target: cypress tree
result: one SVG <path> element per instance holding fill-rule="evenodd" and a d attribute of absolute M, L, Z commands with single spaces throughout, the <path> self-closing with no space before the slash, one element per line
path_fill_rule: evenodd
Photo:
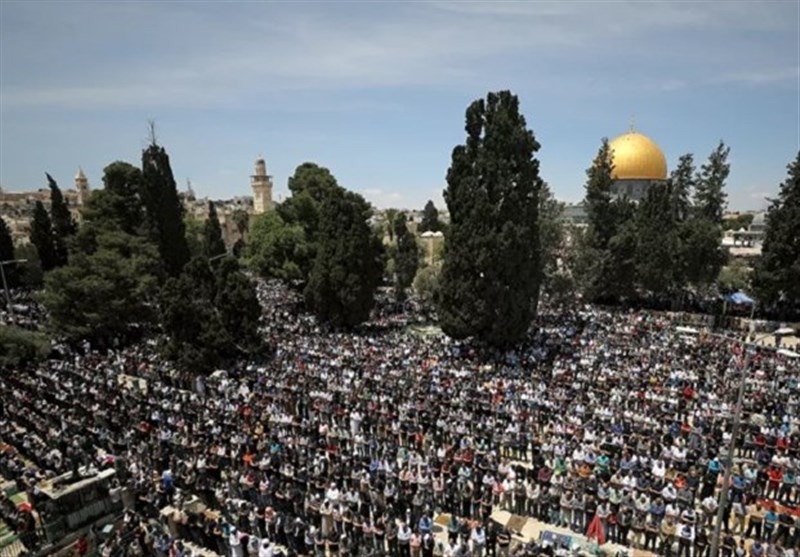
<path fill-rule="evenodd" d="M 324 197 L 320 208 L 319 235 L 315 258 L 304 293 L 307 304 L 321 319 L 337 326 L 354 326 L 368 319 L 371 310 L 374 304 L 374 294 L 382 279 L 383 271 L 383 247 L 381 241 L 373 232 L 368 221 L 371 211 L 369 205 L 360 195 L 338 188 Z"/>
<path fill-rule="evenodd" d="M 4 219 L 0 216 L 0 262 L 5 261 L 10 261 L 15 259 L 15 251 L 12 237 L 10 229 Z M 18 276 L 16 265 L 10 264 L 4 266 L 3 273 L 4 271 L 7 283 L 9 288 L 16 286 L 18 282 L 17 278 Z"/>
<path fill-rule="evenodd" d="M 217 216 L 217 213 L 213 202 L 209 201 L 208 206 L 208 217 L 204 224 L 203 231 L 203 246 L 206 257 L 211 258 L 226 253 L 226 248 L 222 236 L 221 226 Z"/>
<path fill-rule="evenodd" d="M 177 276 L 190 257 L 183 217 L 183 209 L 170 165 L 169 158 L 164 148 L 152 142 L 150 146 L 142 152 L 142 172 L 143 184 L 141 196 L 145 209 L 146 225 L 150 238 L 156 243 L 167 273 L 171 276 Z"/>
<path fill-rule="evenodd" d="M 446 333 L 455 338 L 475 337 L 492 345 L 505 346 L 513 344 L 525 335 L 535 315 L 541 272 L 540 265 L 538 215 L 539 192 L 542 182 L 539 176 L 539 164 L 534 155 L 540 147 L 519 111 L 519 99 L 507 90 L 474 101 L 466 111 L 466 143 L 454 147 L 444 195 L 451 217 L 449 231 L 445 241 L 444 264 L 441 272 L 438 310 L 441 326 Z"/>
<path fill-rule="evenodd" d="M 779 307 L 782 314 L 787 315 L 791 310 L 797 311 L 800 306 L 800 151 L 796 159 L 788 165 L 788 176 L 782 184 L 777 198 L 771 202 L 766 218 L 766 227 L 761 256 L 754 267 L 753 284 L 760 303 L 768 307 Z"/>
<path fill-rule="evenodd" d="M 432 200 L 428 200 L 423 210 L 423 214 L 422 219 L 418 228 L 418 232 L 421 233 L 429 231 L 434 232 L 440 231 L 442 227 L 439 218 L 439 212 Z"/>
<path fill-rule="evenodd" d="M 30 240 L 37 250 L 41 264 L 42 270 L 46 272 L 54 268 L 58 265 L 58 260 L 55 247 L 53 231 L 51 220 L 44 206 L 40 201 L 36 201 L 30 228 Z"/>
<path fill-rule="evenodd" d="M 405 213 L 398 213 L 393 220 L 394 236 L 396 239 L 395 262 L 395 291 L 397 299 L 401 301 L 405 299 L 405 291 L 411 286 L 417 271 L 419 264 L 419 247 L 413 235 L 408 231 L 407 224 L 407 219 Z"/>
<path fill-rule="evenodd" d="M 639 285 L 653 296 L 662 297 L 669 294 L 675 283 L 676 258 L 678 254 L 678 238 L 672 203 L 674 199 L 670 183 L 654 183 L 649 186 L 645 197 L 639 205 L 636 214 L 636 274 Z"/>
<path fill-rule="evenodd" d="M 672 172 L 669 179 L 670 189 L 670 200 L 671 210 L 674 222 L 683 222 L 689 216 L 691 207 L 690 200 L 691 193 L 695 186 L 695 170 L 692 153 L 688 153 L 681 156 L 676 167 Z"/>
<path fill-rule="evenodd" d="M 720 141 L 719 145 L 710 155 L 707 163 L 703 165 L 695 180 L 694 208 L 696 216 L 721 226 L 723 222 L 723 216 L 726 206 L 726 200 L 725 183 L 730 172 L 730 165 L 727 160 L 731 148 L 725 146 L 724 142 Z"/>
<path fill-rule="evenodd" d="M 613 154 L 607 138 L 603 138 L 600 148 L 590 168 L 586 170 L 587 178 L 585 200 L 588 222 L 589 245 L 593 248 L 599 250 L 607 249 L 611 238 L 616 234 L 617 228 L 616 216 L 614 212 L 612 195 L 613 175 Z"/>
<path fill-rule="evenodd" d="M 54 242 L 57 266 L 65 265 L 68 261 L 68 255 L 67 239 L 76 233 L 77 226 L 68 208 L 68 204 L 56 182 L 48 172 L 46 175 L 51 194 L 50 212 L 54 238 Z"/>

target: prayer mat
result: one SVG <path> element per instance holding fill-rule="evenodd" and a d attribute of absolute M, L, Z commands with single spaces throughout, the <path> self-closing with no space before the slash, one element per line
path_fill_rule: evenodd
<path fill-rule="evenodd" d="M 508 522 L 506 526 L 513 532 L 521 532 L 526 523 L 528 518 L 523 516 L 517 515 L 512 515 Z"/>

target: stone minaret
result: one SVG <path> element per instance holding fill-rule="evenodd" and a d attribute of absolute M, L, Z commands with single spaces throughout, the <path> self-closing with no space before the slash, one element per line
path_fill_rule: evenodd
<path fill-rule="evenodd" d="M 263 158 L 258 158 L 255 164 L 255 173 L 251 178 L 251 187 L 253 191 L 254 203 L 254 214 L 261 214 L 273 208 L 272 192 L 273 184 L 270 176 L 267 175 L 265 162 Z"/>
<path fill-rule="evenodd" d="M 82 207 L 88 199 L 90 192 L 87 178 L 82 169 L 80 167 L 74 179 L 74 185 L 77 192 L 77 204 Z"/>

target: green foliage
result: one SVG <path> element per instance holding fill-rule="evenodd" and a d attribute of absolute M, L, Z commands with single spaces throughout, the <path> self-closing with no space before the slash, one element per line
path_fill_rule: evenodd
<path fill-rule="evenodd" d="M 613 172 L 614 168 L 612 151 L 606 138 L 603 138 L 600 148 L 590 168 L 586 170 L 587 177 L 585 201 L 589 227 L 588 232 L 589 245 L 595 250 L 606 250 L 612 238 L 617 232 L 619 224 L 617 216 L 614 211 L 612 198 Z"/>
<path fill-rule="evenodd" d="M 690 199 L 690 194 L 695 186 L 695 169 L 693 159 L 693 154 L 683 154 L 679 159 L 678 164 L 671 174 L 669 179 L 670 189 L 670 203 L 673 221 L 677 223 L 682 222 L 689 217 L 691 208 Z"/>
<path fill-rule="evenodd" d="M 312 254 L 314 250 L 308 241 L 303 226 L 299 224 L 289 224 L 275 211 L 270 211 L 256 217 L 252 225 L 245 253 L 249 267 L 263 277 L 281 279 L 287 281 L 305 281 L 313 263 Z"/>
<path fill-rule="evenodd" d="M 380 239 L 374 234 L 368 222 L 371 215 L 371 207 L 360 195 L 338 188 L 325 195 L 320 207 L 319 233 L 315 258 L 304 293 L 307 305 L 323 320 L 338 326 L 353 326 L 367 320 L 374 303 L 374 294 L 382 279 L 383 271 L 383 246 Z"/>
<path fill-rule="evenodd" d="M 657 297 L 668 296 L 679 281 L 679 240 L 671 185 L 667 183 L 654 183 L 649 187 L 645 198 L 640 204 L 636 213 L 636 276 L 639 286 L 651 295 Z"/>
<path fill-rule="evenodd" d="M 204 244 L 203 240 L 204 232 L 204 221 L 201 220 L 191 215 L 187 215 L 184 219 L 184 224 L 186 232 L 186 240 L 190 255 L 193 257 L 204 255 Z"/>
<path fill-rule="evenodd" d="M 405 297 L 405 292 L 411 285 L 416 275 L 419 264 L 420 255 L 418 246 L 416 240 L 412 234 L 408 231 L 406 215 L 403 213 L 399 213 L 393 218 L 394 232 L 394 236 L 396 239 L 396 249 L 394 255 L 395 269 L 394 267 L 395 287 L 395 292 L 397 299 L 402 301 Z"/>
<path fill-rule="evenodd" d="M 232 212 L 231 217 L 236 227 L 239 234 L 240 238 L 244 238 L 245 234 L 249 231 L 250 215 L 243 209 L 236 209 Z"/>
<path fill-rule="evenodd" d="M 143 185 L 140 194 L 145 210 L 146 225 L 150 239 L 157 245 L 161 259 L 169 276 L 177 276 L 190 257 L 183 217 L 183 208 L 179 198 L 168 155 L 164 148 L 153 143 L 142 153 L 142 169 Z"/>
<path fill-rule="evenodd" d="M 395 220 L 400 212 L 396 209 L 390 208 L 384 211 L 386 229 L 385 231 L 389 238 L 389 242 L 392 243 L 395 241 Z"/>
<path fill-rule="evenodd" d="M 439 213 L 432 200 L 429 200 L 424 207 L 422 219 L 417 230 L 420 234 L 428 231 L 435 232 L 442 230 L 442 224 L 439 219 Z"/>
<path fill-rule="evenodd" d="M 689 284 L 700 290 L 707 289 L 715 282 L 725 261 L 725 254 L 721 247 L 722 231 L 719 225 L 699 217 L 693 217 L 680 224 L 679 235 L 681 247 L 680 252 L 680 260 L 683 264 L 682 274 Z"/>
<path fill-rule="evenodd" d="M 736 217 L 730 218 L 724 220 L 723 229 L 737 231 L 741 229 L 748 229 L 752 223 L 754 217 L 755 216 L 751 213 L 737 215 Z"/>
<path fill-rule="evenodd" d="M 293 176 L 288 179 L 288 187 L 294 196 L 304 193 L 308 194 L 311 198 L 318 203 L 322 202 L 328 194 L 335 190 L 339 189 L 336 179 L 327 168 L 319 166 L 316 163 L 306 162 L 297 167 Z"/>
<path fill-rule="evenodd" d="M 541 267 L 542 275 L 541 279 L 542 291 L 552 295 L 557 280 L 562 287 L 565 282 L 559 278 L 562 273 L 559 268 L 559 259 L 563 251 L 566 235 L 563 219 L 564 204 L 556 200 L 547 184 L 543 183 L 539 193 L 539 240 L 541 248 Z"/>
<path fill-rule="evenodd" d="M 64 265 L 68 262 L 69 252 L 67 245 L 68 238 L 75 234 L 77 230 L 77 226 L 69 210 L 68 205 L 60 189 L 54 179 L 48 173 L 46 176 L 51 193 L 51 204 L 50 209 L 53 234 L 53 239 L 56 261 L 58 266 Z"/>
<path fill-rule="evenodd" d="M 41 287 L 43 283 L 44 275 L 36 248 L 31 243 L 19 245 L 16 249 L 16 259 L 26 260 L 26 262 L 17 264 L 17 269 L 19 284 L 30 289 L 37 289 Z"/>
<path fill-rule="evenodd" d="M 4 219 L 0 216 L 0 262 L 7 261 L 15 260 L 15 251 L 10 229 Z M 10 263 L 3 266 L 3 269 L 8 287 L 12 288 L 17 286 L 19 282 L 19 273 L 16 265 Z"/>
<path fill-rule="evenodd" d="M 538 216 L 539 192 L 542 182 L 539 176 L 539 164 L 534 155 L 539 146 L 520 112 L 518 98 L 506 90 L 473 102 L 466 111 L 466 143 L 454 147 L 444 195 L 451 217 L 450 229 L 445 241 L 445 254 L 440 283 L 438 312 L 442 329 L 454 338 L 475 337 L 492 345 L 509 346 L 525 335 L 535 314 L 541 273 Z"/>
<path fill-rule="evenodd" d="M 144 239 L 121 231 L 104 229 L 96 237 L 96 248 L 92 253 L 77 252 L 72 255 L 69 264 L 47 273 L 45 277 L 45 289 L 41 296 L 42 301 L 49 311 L 52 325 L 58 333 L 72 340 L 87 339 L 107 346 L 116 338 L 125 341 L 136 329 L 150 325 L 154 316 L 150 302 L 156 290 L 160 267 L 158 255 L 153 245 Z"/>
<path fill-rule="evenodd" d="M 239 269 L 239 265 L 235 258 L 227 257 L 221 260 L 217 273 L 217 289 L 214 302 L 219 311 L 221 323 L 239 350 L 247 352 L 255 352 L 261 348 L 258 331 L 259 320 L 261 316 L 261 308 L 254 285 L 250 279 Z"/>
<path fill-rule="evenodd" d="M 723 222 L 723 216 L 726 206 L 727 195 L 724 190 L 726 180 L 730 172 L 730 165 L 727 160 L 731 148 L 725 146 L 724 142 L 720 141 L 719 145 L 710 155 L 707 163 L 703 165 L 695 181 L 694 209 L 696 217 L 704 219 L 714 224 L 721 226 Z"/>
<path fill-rule="evenodd" d="M 203 228 L 203 243 L 204 255 L 209 258 L 224 254 L 226 253 L 226 247 L 222 235 L 221 227 L 214 204 L 209 201 L 208 206 L 208 217 L 205 222 Z"/>
<path fill-rule="evenodd" d="M 587 171 L 587 179 L 585 200 L 588 217 L 588 228 L 579 254 L 586 259 L 576 265 L 582 272 L 581 279 L 588 299 L 594 301 L 611 302 L 635 296 L 636 246 L 636 227 L 633 221 L 635 206 L 626 198 L 612 197 L 613 173 L 613 154 L 605 137 L 592 164 Z"/>
<path fill-rule="evenodd" d="M 439 283 L 439 279 L 441 270 L 439 266 L 429 265 L 418 270 L 413 282 L 413 289 L 416 295 L 422 300 L 427 303 L 433 303 L 436 299 L 438 295 Z"/>
<path fill-rule="evenodd" d="M 727 265 L 722 268 L 719 274 L 718 282 L 721 290 L 726 293 L 730 293 L 748 290 L 750 285 L 750 279 L 751 271 L 746 262 L 740 259 L 737 259 L 732 261 Z"/>
<path fill-rule="evenodd" d="M 189 262 L 178 277 L 168 279 L 161 290 L 160 303 L 161 321 L 168 339 L 163 348 L 165 356 L 176 362 L 182 369 L 195 373 L 206 374 L 218 368 L 227 360 L 259 349 L 258 323 L 260 308 L 253 283 L 240 271 L 235 259 L 228 257 L 221 260 L 214 271 L 207 257 L 197 256 Z"/>
<path fill-rule="evenodd" d="M 777 199 L 773 200 L 768 210 L 766 221 L 766 227 L 761 256 L 755 266 L 753 281 L 759 302 L 767 306 L 778 306 L 782 312 L 787 313 L 793 308 L 797 308 L 800 303 L 800 151 L 795 160 L 788 165 L 788 176 L 781 186 Z"/>
<path fill-rule="evenodd" d="M 104 170 L 104 189 L 93 191 L 82 210 L 83 221 L 90 221 L 106 228 L 117 228 L 128 234 L 139 234 L 143 233 L 144 211 L 140 197 L 143 179 L 141 170 L 126 162 L 117 161 L 106 166 Z"/>
<path fill-rule="evenodd" d="M 43 333 L 35 332 L 12 326 L 0 325 L 0 368 L 8 370 L 18 368 L 27 364 L 35 363 L 46 359 L 50 353 L 51 349 L 50 339 Z"/>
<path fill-rule="evenodd" d="M 30 231 L 30 242 L 36 247 L 42 269 L 46 272 L 56 267 L 58 263 L 58 258 L 54 241 L 54 235 L 51 220 L 44 206 L 40 201 L 36 201 L 34 208 Z"/>

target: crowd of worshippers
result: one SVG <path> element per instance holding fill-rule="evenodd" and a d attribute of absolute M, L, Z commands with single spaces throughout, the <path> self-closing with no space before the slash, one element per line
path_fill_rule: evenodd
<path fill-rule="evenodd" d="M 92 467 L 115 466 L 114 487 L 134 493 L 133 514 L 143 525 L 158 519 L 163 508 L 176 508 L 177 535 L 154 534 L 142 525 L 136 543 L 104 542 L 105 553 L 188 555 L 181 539 L 227 556 L 284 555 L 536 555 L 554 550 L 512 541 L 512 532 L 489 519 L 498 508 L 584 534 L 596 515 L 608 541 L 678 557 L 708 557 L 740 375 L 734 369 L 729 342 L 710 336 L 680 339 L 670 318 L 643 312 L 618 312 L 589 308 L 567 313 L 542 313 L 526 344 L 510 352 L 493 351 L 468 342 L 409 332 L 405 317 L 383 312 L 368 326 L 356 332 L 330 331 L 299 310 L 298 296 L 275 284 L 260 284 L 259 297 L 264 306 L 263 332 L 273 354 L 267 362 L 236 366 L 203 379 L 175 371 L 150 342 L 109 352 L 59 345 L 60 356 L 28 369 L 1 371 L 0 439 L 17 450 L 0 453 L 0 475 L 15 479 L 36 507 L 41 498 L 37 485 L 44 478 Z M 722 554 L 726 557 L 792 557 L 800 546 L 800 521 L 792 508 L 799 500 L 798 364 L 765 348 L 752 357 L 744 398 L 742 434 L 736 440 L 730 501 L 724 511 Z M 179 510 L 189 497 L 196 496 L 215 513 L 193 514 Z M 22 523 L 30 548 L 43 543 L 41 531 Z M 445 544 L 435 540 L 436 518 L 447 513 Z M 49 518 L 45 507 L 36 509 L 45 524 Z M 122 380 L 134 376 L 144 384 Z"/>

